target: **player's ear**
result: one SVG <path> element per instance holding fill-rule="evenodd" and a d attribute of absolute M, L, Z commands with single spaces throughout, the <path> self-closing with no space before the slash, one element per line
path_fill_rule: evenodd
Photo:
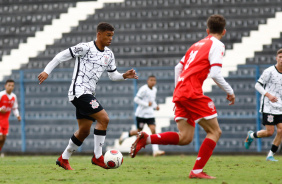
<path fill-rule="evenodd" d="M 206 30 L 206 31 L 209 36 L 210 32 L 209 28 L 206 29 Z"/>
<path fill-rule="evenodd" d="M 224 29 L 222 33 L 222 35 L 223 37 L 226 33 L 226 29 Z"/>

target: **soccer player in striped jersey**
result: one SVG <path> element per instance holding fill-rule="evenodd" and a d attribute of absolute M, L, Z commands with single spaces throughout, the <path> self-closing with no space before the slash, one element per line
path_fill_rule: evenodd
<path fill-rule="evenodd" d="M 131 157 L 135 157 L 139 150 L 149 144 L 174 145 L 188 145 L 193 139 L 195 127 L 195 123 L 197 123 L 206 131 L 207 135 L 201 146 L 194 166 L 189 175 L 189 178 L 195 178 L 214 179 L 215 177 L 210 176 L 203 172 L 203 168 L 208 161 L 220 137 L 221 133 L 217 118 L 217 112 L 213 102 L 211 99 L 203 94 L 202 87 L 204 81 L 209 74 L 218 86 L 225 91 L 227 95 L 226 99 L 230 101 L 229 105 L 233 105 L 235 101 L 235 96 L 232 88 L 225 80 L 221 74 L 221 70 L 225 49 L 224 44 L 220 41 L 226 32 L 225 26 L 226 22 L 224 17 L 220 15 L 211 15 L 207 21 L 207 32 L 208 36 L 194 44 L 187 51 L 185 56 L 181 59 L 180 63 L 175 66 L 175 83 L 176 85 L 173 96 L 173 101 L 175 104 L 175 119 L 179 132 L 165 132 L 148 136 L 144 131 L 140 133 L 131 148 Z"/>
<path fill-rule="evenodd" d="M 56 164 L 67 170 L 73 170 L 68 161 L 73 152 L 75 152 L 79 146 L 83 143 L 84 139 L 89 135 L 91 126 L 93 121 L 97 121 L 94 131 L 94 153 L 91 160 L 92 164 L 97 165 L 105 169 L 109 169 L 104 163 L 104 159 L 102 153 L 102 147 L 103 147 L 106 135 L 107 126 L 109 122 L 109 118 L 107 113 L 103 108 L 99 101 L 95 97 L 95 93 L 96 85 L 102 74 L 106 70 L 110 79 L 114 81 L 122 81 L 128 78 L 131 79 L 138 79 L 135 70 L 131 69 L 124 73 L 118 73 L 113 52 L 108 47 L 111 43 L 114 33 L 114 27 L 107 23 L 101 22 L 97 27 L 96 40 L 85 43 L 81 43 L 71 47 L 59 53 L 48 63 L 43 72 L 38 75 L 39 84 L 46 80 L 52 71 L 59 63 L 75 58 L 75 65 L 72 80 L 68 94 L 69 99 L 76 108 L 76 114 L 78 125 L 78 129 L 71 137 L 68 145 L 56 162 Z"/>
<path fill-rule="evenodd" d="M 19 113 L 18 108 L 17 96 L 12 92 L 14 88 L 15 84 L 14 80 L 10 79 L 8 79 L 5 84 L 5 90 L 1 91 L 0 94 L 0 150 L 1 152 L 2 148 L 4 145 L 6 138 L 9 133 L 9 117 L 12 110 L 13 112 L 16 118 L 17 116 L 18 121 L 21 121 L 21 117 Z M 2 153 L 1 156 L 3 155 Z"/>
<path fill-rule="evenodd" d="M 275 125 L 277 129 L 277 133 L 272 143 L 271 149 L 268 154 L 266 158 L 267 161 L 279 161 L 274 158 L 274 155 L 277 151 L 282 139 L 282 80 L 282 49 L 278 49 L 276 56 L 277 63 L 275 65 L 271 66 L 264 70 L 264 71 L 258 80 L 255 86 L 256 90 L 262 95 L 261 98 L 260 111 L 263 116 L 263 121 L 262 123 L 265 127 L 265 129 L 254 132 L 255 131 L 248 131 L 247 137 L 245 141 L 245 148 L 248 149 L 252 142 L 256 138 L 260 138 L 269 137 L 273 135 L 275 131 Z"/>
<path fill-rule="evenodd" d="M 137 125 L 137 130 L 131 130 L 128 132 L 122 134 L 119 140 L 120 145 L 127 138 L 133 136 L 138 135 L 138 132 L 142 131 L 142 130 L 146 124 L 147 124 L 152 134 L 155 134 L 156 130 L 156 128 L 154 110 L 159 110 L 159 106 L 157 105 L 156 100 L 157 89 L 155 86 L 157 82 L 156 78 L 154 75 L 150 75 L 147 80 L 147 84 L 143 85 L 138 91 L 134 99 L 134 102 L 138 104 L 138 106 L 135 113 Z M 159 150 L 159 146 L 157 144 L 153 144 L 152 146 L 153 154 L 154 157 L 162 155 L 166 154 L 163 150 Z"/>

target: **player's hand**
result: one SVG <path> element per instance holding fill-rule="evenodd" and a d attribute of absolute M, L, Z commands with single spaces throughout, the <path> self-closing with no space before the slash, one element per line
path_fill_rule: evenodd
<path fill-rule="evenodd" d="M 7 112 L 5 108 L 1 108 L 3 109 L 0 109 L 0 113 L 6 113 Z"/>
<path fill-rule="evenodd" d="M 235 94 L 229 95 L 228 93 L 226 98 L 229 102 L 230 101 L 229 105 L 233 105 L 235 102 Z"/>
<path fill-rule="evenodd" d="M 136 71 L 133 69 L 129 70 L 127 72 L 123 74 L 123 78 L 126 79 L 127 78 L 131 78 L 138 79 L 138 76 L 136 75 Z"/>
<path fill-rule="evenodd" d="M 267 97 L 268 97 L 269 100 L 273 103 L 277 102 L 278 100 L 279 99 L 275 96 L 274 96 L 267 92 L 265 95 Z"/>
<path fill-rule="evenodd" d="M 156 109 L 157 111 L 160 110 L 159 106 L 157 106 Z"/>
<path fill-rule="evenodd" d="M 21 120 L 21 116 L 18 116 L 17 118 L 20 123 Z"/>
<path fill-rule="evenodd" d="M 48 74 L 45 72 L 41 72 L 38 76 L 39 84 L 40 84 L 48 78 Z"/>
<path fill-rule="evenodd" d="M 152 106 L 153 103 L 150 101 L 148 105 L 151 106 Z"/>

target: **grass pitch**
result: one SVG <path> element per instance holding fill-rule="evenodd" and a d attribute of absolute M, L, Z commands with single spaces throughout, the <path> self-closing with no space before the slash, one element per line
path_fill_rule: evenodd
<path fill-rule="evenodd" d="M 116 169 L 105 170 L 90 163 L 91 156 L 72 156 L 70 163 L 75 170 L 73 171 L 66 171 L 54 164 L 58 156 L 7 156 L 0 159 L 0 183 L 11 184 L 54 184 L 58 183 L 67 184 L 108 184 L 116 184 L 120 183 L 125 184 L 178 184 L 195 183 L 200 184 L 204 183 L 215 184 L 266 184 L 282 184 L 282 156 L 277 155 L 275 158 L 279 160 L 278 162 L 269 162 L 265 161 L 265 156 L 212 156 L 205 168 L 205 172 L 218 178 L 214 180 L 189 179 L 188 175 L 194 164 L 197 155 L 190 156 L 179 155 L 177 156 L 164 156 L 155 158 L 151 156 L 142 156 L 138 155 L 133 159 L 128 156 L 124 156 L 124 160 L 123 164 L 120 168 Z"/>

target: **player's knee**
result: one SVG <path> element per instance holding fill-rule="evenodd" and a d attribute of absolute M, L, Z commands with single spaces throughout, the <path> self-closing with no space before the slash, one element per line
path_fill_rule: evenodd
<path fill-rule="evenodd" d="M 267 130 L 266 135 L 268 137 L 272 136 L 274 133 L 274 129 L 272 130 Z"/>
<path fill-rule="evenodd" d="M 179 139 L 179 143 L 177 144 L 182 145 L 187 145 L 191 143 L 193 139 L 192 137 L 188 136 L 181 136 L 181 135 L 180 133 Z"/>
<path fill-rule="evenodd" d="M 277 135 L 278 135 L 282 136 L 282 128 L 277 128 Z"/>

